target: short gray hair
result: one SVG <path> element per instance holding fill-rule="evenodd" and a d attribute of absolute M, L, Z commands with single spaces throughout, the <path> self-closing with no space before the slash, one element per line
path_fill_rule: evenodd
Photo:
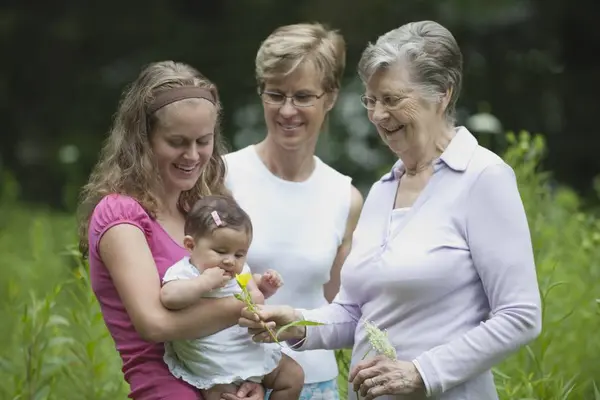
<path fill-rule="evenodd" d="M 447 120 L 452 126 L 455 121 L 456 103 L 460 94 L 462 82 L 462 54 L 454 37 L 448 29 L 433 21 L 420 21 L 406 24 L 379 37 L 375 44 L 370 43 L 363 52 L 358 67 L 358 72 L 361 80 L 366 84 L 375 73 L 382 68 L 386 68 L 399 61 L 405 62 L 409 69 L 409 76 L 420 92 L 424 99 L 433 102 L 438 102 L 448 90 L 453 90 L 444 114 Z"/>

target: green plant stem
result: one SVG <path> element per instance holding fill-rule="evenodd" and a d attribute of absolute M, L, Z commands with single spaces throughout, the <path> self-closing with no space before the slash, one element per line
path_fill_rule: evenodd
<path fill-rule="evenodd" d="M 260 318 L 258 315 L 258 311 L 255 306 L 255 305 L 250 299 L 249 295 L 248 294 L 245 298 L 246 300 L 246 304 L 250 311 L 253 312 L 256 316 Z M 264 321 L 261 321 L 261 324 L 269 334 L 275 343 L 280 344 L 280 343 L 275 334 L 266 324 Z M 244 290 L 245 292 L 245 287 Z"/>

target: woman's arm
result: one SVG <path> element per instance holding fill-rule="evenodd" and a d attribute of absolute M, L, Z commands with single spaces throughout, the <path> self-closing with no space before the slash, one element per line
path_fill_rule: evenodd
<path fill-rule="evenodd" d="M 415 363 L 425 383 L 429 395 L 436 395 L 488 370 L 524 345 L 537 337 L 541 330 L 541 304 L 529 228 L 513 171 L 508 165 L 503 163 L 487 167 L 481 174 L 467 197 L 466 235 L 474 265 L 478 273 L 491 310 L 491 318 L 455 340 L 427 351 L 416 358 Z"/>
<path fill-rule="evenodd" d="M 351 200 L 350 209 L 345 232 L 343 240 L 339 247 L 331 269 L 330 280 L 324 286 L 324 294 L 327 301 L 331 303 L 337 294 L 340 288 L 340 277 L 342 267 L 351 249 L 353 233 L 356 227 L 361 211 L 363 203 L 363 198 L 360 192 L 353 186 L 351 186 Z"/>
<path fill-rule="evenodd" d="M 109 228 L 100 239 L 98 249 L 103 262 L 110 274 L 121 299 L 136 330 L 146 341 L 161 342 L 182 339 L 189 339 L 208 336 L 234 325 L 238 320 L 243 304 L 235 298 L 203 299 L 193 306 L 177 311 L 170 311 L 161 304 L 160 296 L 161 284 L 155 263 L 143 232 L 136 226 L 126 223 L 122 223 Z"/>
<path fill-rule="evenodd" d="M 362 314 L 359 306 L 355 304 L 347 303 L 340 301 L 340 297 L 344 297 L 343 288 L 336 298 L 333 303 L 329 304 L 317 309 L 309 310 L 298 310 L 304 320 L 323 323 L 323 325 L 311 326 L 306 326 L 305 340 L 301 343 L 289 343 L 293 348 L 298 351 L 317 349 L 335 350 L 353 347 L 356 328 Z"/>
<path fill-rule="evenodd" d="M 342 286 L 342 289 L 334 302 L 317 309 L 309 310 L 295 309 L 289 306 L 275 306 L 271 305 L 259 306 L 258 317 L 252 312 L 247 309 L 243 310 L 238 325 L 249 328 L 249 332 L 257 342 L 272 342 L 270 335 L 265 329 L 263 323 L 276 332 L 281 327 L 290 323 L 303 320 L 323 323 L 325 325 L 313 326 L 294 326 L 281 333 L 279 339 L 287 342 L 294 349 L 298 351 L 317 349 L 337 349 L 353 347 L 354 337 L 357 324 L 361 317 L 361 309 L 356 305 L 348 302 L 344 304 L 345 293 Z"/>

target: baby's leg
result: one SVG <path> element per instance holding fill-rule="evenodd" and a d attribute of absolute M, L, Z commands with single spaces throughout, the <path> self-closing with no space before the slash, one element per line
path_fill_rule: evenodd
<path fill-rule="evenodd" d="M 263 382 L 266 388 L 273 389 L 269 398 L 271 400 L 295 400 L 299 399 L 304 383 L 304 373 L 302 367 L 287 355 L 283 354 L 281 359 L 276 369 L 264 377 Z"/>
<path fill-rule="evenodd" d="M 238 386 L 231 384 L 219 384 L 221 385 L 216 385 L 206 390 L 201 390 L 202 395 L 205 400 L 221 400 L 221 393 L 230 393 L 234 394 L 238 391 Z"/>

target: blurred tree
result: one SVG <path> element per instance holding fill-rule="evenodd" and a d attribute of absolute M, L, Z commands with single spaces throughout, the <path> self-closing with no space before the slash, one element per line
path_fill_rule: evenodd
<path fill-rule="evenodd" d="M 219 85 L 225 106 L 225 130 L 232 144 L 264 135 L 254 78 L 254 56 L 262 40 L 279 25 L 305 21 L 319 21 L 341 30 L 347 40 L 346 109 L 338 108 L 319 151 L 337 168 L 355 177 L 360 187 L 367 187 L 392 160 L 368 124 L 365 111 L 350 105 L 362 89 L 356 80 L 356 64 L 365 45 L 387 31 L 411 20 L 434 19 L 447 26 L 455 35 L 465 55 L 464 89 L 458 106 L 460 124 L 479 111 L 478 104 L 488 102 L 490 114 L 501 121 L 503 128 L 517 131 L 523 129 L 547 134 L 550 152 L 547 166 L 561 179 L 581 190 L 591 187 L 591 179 L 600 169 L 600 160 L 593 154 L 599 143 L 593 118 L 597 102 L 592 98 L 599 90 L 598 61 L 588 56 L 600 46 L 600 37 L 592 19 L 592 0 L 545 0 L 498 0 L 487 2 L 471 0 L 447 0 L 438 2 L 373 0 L 364 2 L 306 0 L 292 3 L 272 0 L 157 1 L 107 1 L 86 3 L 65 0 L 51 3 L 15 2 L 0 8 L 0 48 L 5 56 L 0 66 L 0 115 L 3 131 L 0 137 L 0 168 L 11 169 L 22 187 L 21 200 L 46 203 L 55 207 L 72 208 L 76 194 L 96 160 L 123 87 L 134 78 L 144 64 L 163 59 L 175 59 L 191 63 Z M 250 130 L 246 125 L 248 113 L 255 123 Z M 236 140 L 235 134 L 246 135 L 251 130 L 253 135 Z M 345 119 L 353 121 L 352 129 Z"/>

